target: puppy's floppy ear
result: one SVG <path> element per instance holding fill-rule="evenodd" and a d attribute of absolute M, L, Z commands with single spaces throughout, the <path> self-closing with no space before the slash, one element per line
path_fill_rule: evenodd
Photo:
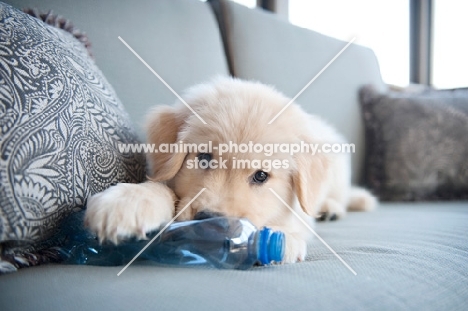
<path fill-rule="evenodd" d="M 329 176 L 328 172 L 329 166 L 328 160 L 325 155 L 317 153 L 314 155 L 310 153 L 297 153 L 295 156 L 295 164 L 292 178 L 295 191 L 302 209 L 311 216 L 316 217 L 319 210 L 319 206 L 324 202 L 329 181 Z"/>
<path fill-rule="evenodd" d="M 146 124 L 148 144 L 154 144 L 157 149 L 162 144 L 169 144 L 176 143 L 180 139 L 179 134 L 184 123 L 184 117 L 178 109 L 168 106 L 159 106 L 151 111 Z M 157 181 L 165 181 L 173 178 L 181 167 L 185 158 L 186 154 L 181 152 L 175 153 L 168 153 L 154 152 L 148 155 L 148 161 L 150 162 L 152 175 L 150 180 Z"/>

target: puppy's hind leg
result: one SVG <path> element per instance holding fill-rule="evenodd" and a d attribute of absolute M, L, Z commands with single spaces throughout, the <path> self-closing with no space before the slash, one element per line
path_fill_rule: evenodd
<path fill-rule="evenodd" d="M 372 195 L 369 191 L 363 188 L 356 187 L 352 187 L 350 192 L 348 204 L 348 211 L 370 211 L 375 209 L 378 205 L 378 201 L 376 197 Z"/>
<path fill-rule="evenodd" d="M 322 221 L 328 220 L 333 221 L 342 218 L 346 213 L 346 206 L 343 204 L 332 198 L 327 198 L 324 202 L 318 215 L 318 216 L 317 220 Z"/>
<path fill-rule="evenodd" d="M 122 239 L 133 236 L 140 238 L 146 238 L 146 233 L 156 229 L 162 224 L 171 220 L 174 213 L 176 197 L 171 189 L 161 183 L 153 182 L 147 182 L 139 184 L 120 183 L 107 189 L 102 192 L 92 196 L 88 199 L 87 208 L 85 215 L 85 224 L 89 229 L 97 234 L 100 241 L 109 240 L 116 244 Z"/>

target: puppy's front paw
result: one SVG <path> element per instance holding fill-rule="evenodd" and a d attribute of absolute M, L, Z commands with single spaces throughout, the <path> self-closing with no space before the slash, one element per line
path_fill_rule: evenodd
<path fill-rule="evenodd" d="M 294 263 L 298 261 L 302 261 L 305 259 L 307 252 L 307 242 L 302 239 L 296 237 L 292 234 L 285 233 L 286 247 L 284 256 L 283 263 Z"/>
<path fill-rule="evenodd" d="M 87 208 L 85 216 L 85 224 L 89 229 L 97 234 L 100 241 L 109 240 L 116 244 L 122 239 L 132 236 L 145 239 L 147 234 L 145 233 L 156 229 L 163 223 L 168 221 L 173 217 L 174 211 L 174 202 L 176 198 L 173 192 L 166 186 L 160 183 L 148 182 L 140 184 L 129 184 L 121 183 L 91 197 L 88 200 Z"/>

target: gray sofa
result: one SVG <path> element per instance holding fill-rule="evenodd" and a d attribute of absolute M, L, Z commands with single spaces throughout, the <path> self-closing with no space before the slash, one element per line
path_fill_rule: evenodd
<path fill-rule="evenodd" d="M 369 213 L 351 213 L 341 221 L 318 223 L 317 232 L 357 273 L 356 277 L 317 239 L 310 244 L 307 261 L 295 264 L 261 267 L 243 271 L 163 267 L 145 263 L 132 264 L 121 276 L 116 276 L 122 267 L 101 267 L 49 265 L 21 269 L 15 273 L 0 276 L 0 309 L 5 310 L 155 310 L 265 310 L 465 310 L 468 300 L 468 202 L 442 202 L 438 203 L 382 203 L 376 211 Z M 272 85 L 292 98 L 346 43 L 314 32 L 293 26 L 269 13 L 249 9 L 228 1 L 210 3 L 193 0 L 94 1 L 90 0 L 6 0 L 16 8 L 35 7 L 44 11 L 51 9 L 69 19 L 89 36 L 96 62 L 116 91 L 139 131 L 140 138 L 144 139 L 141 123 L 147 109 L 158 104 L 171 104 L 176 98 L 117 38 L 122 37 L 177 92 L 218 75 L 233 75 L 241 78 L 258 80 Z M 353 158 L 353 179 L 355 183 L 361 182 L 364 162 L 364 132 L 358 101 L 358 88 L 365 84 L 374 84 L 379 90 L 385 90 L 375 56 L 371 50 L 352 44 L 297 100 L 308 112 L 320 115 L 339 129 L 357 148 Z"/>

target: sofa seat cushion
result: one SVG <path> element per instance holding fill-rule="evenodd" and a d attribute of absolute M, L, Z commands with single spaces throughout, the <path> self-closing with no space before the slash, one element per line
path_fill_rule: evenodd
<path fill-rule="evenodd" d="M 468 296 L 468 215 L 467 202 L 451 203 L 385 204 L 375 211 L 368 213 L 352 213 L 342 220 L 317 224 L 316 231 L 358 274 L 353 274 L 323 245 L 316 239 L 311 243 L 307 260 L 301 263 L 256 268 L 245 271 L 167 267 L 142 262 L 133 264 L 119 276 L 120 267 L 63 266 L 53 265 L 22 269 L 16 273 L 0 276 L 0 304 L 7 310 L 74 310 L 93 309 L 178 310 L 182 309 L 201 310 L 448 310 L 463 310 Z M 28 292 L 28 299 L 24 299 L 24 292 Z"/>

